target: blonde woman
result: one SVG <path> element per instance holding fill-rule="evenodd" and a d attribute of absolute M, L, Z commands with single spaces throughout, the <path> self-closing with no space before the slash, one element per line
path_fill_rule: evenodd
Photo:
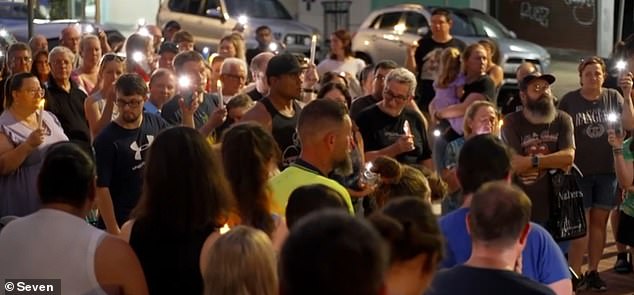
<path fill-rule="evenodd" d="M 264 232 L 250 227 L 242 226 L 237 226 L 224 235 L 217 239 L 211 249 L 207 263 L 207 271 L 203 274 L 205 287 L 204 295 L 247 295 L 251 294 L 268 295 L 278 295 L 277 259 L 270 240 Z"/>
<path fill-rule="evenodd" d="M 236 33 L 231 34 L 224 37 L 220 40 L 219 49 L 218 51 L 219 55 L 225 58 L 235 57 L 244 60 L 246 63 L 246 49 L 245 42 L 242 36 Z"/>
<path fill-rule="evenodd" d="M 92 94 L 93 90 L 97 86 L 99 73 L 99 64 L 102 54 L 101 43 L 99 39 L 96 35 L 84 35 L 79 44 L 79 53 L 81 57 L 81 65 L 74 73 L 76 76 L 76 80 L 78 84 L 88 95 Z"/>
<path fill-rule="evenodd" d="M 116 81 L 125 71 L 126 66 L 124 58 L 113 53 L 108 53 L 102 57 L 99 66 L 97 88 L 93 92 L 84 102 L 84 108 L 85 114 L 90 130 L 92 138 L 95 138 L 98 133 L 109 123 L 116 114 L 114 100 L 115 100 L 114 85 Z"/>
<path fill-rule="evenodd" d="M 448 143 L 444 155 L 443 163 L 440 169 L 442 179 L 447 182 L 449 189 L 449 197 L 443 201 L 443 215 L 457 208 L 461 205 L 459 200 L 457 199 L 460 188 L 456 175 L 456 168 L 459 153 L 466 140 L 481 134 L 491 134 L 499 136 L 500 130 L 500 115 L 495 105 L 487 101 L 475 101 L 466 111 L 463 125 L 464 135 Z"/>

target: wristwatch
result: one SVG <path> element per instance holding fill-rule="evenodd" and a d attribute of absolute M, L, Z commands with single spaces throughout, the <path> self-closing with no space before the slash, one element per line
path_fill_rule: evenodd
<path fill-rule="evenodd" d="M 533 155 L 531 158 L 532 169 L 533 168 L 539 168 L 539 157 L 537 155 Z"/>

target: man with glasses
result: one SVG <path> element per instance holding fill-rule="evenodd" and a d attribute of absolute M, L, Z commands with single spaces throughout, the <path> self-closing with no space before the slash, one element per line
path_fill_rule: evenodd
<path fill-rule="evenodd" d="M 145 154 L 158 133 L 170 125 L 158 115 L 143 112 L 145 99 L 148 93 L 148 87 L 141 77 L 136 74 L 125 74 L 117 79 L 115 86 L 116 98 L 115 100 L 119 113 L 115 120 L 109 123 L 95 139 L 94 146 L 97 168 L 97 202 L 102 219 L 99 223 L 106 228 L 108 232 L 118 234 L 121 226 L 128 218 L 131 211 L 136 205 L 140 196 L 142 184 L 141 172 L 144 165 Z"/>
<path fill-rule="evenodd" d="M 375 104 L 383 99 L 384 82 L 385 78 L 392 69 L 398 68 L 398 64 L 391 60 L 384 60 L 379 62 L 374 66 L 372 80 L 373 90 L 372 94 L 356 98 L 353 101 L 350 108 L 350 115 L 353 120 L 357 119 L 360 112 L 365 109 Z"/>
<path fill-rule="evenodd" d="M 383 100 L 364 110 L 359 114 L 356 122 L 364 139 L 366 161 L 372 161 L 379 156 L 387 156 L 392 157 L 405 164 L 423 164 L 432 170 L 431 152 L 427 138 L 427 127 L 421 115 L 417 112 L 407 107 L 412 101 L 416 87 L 416 78 L 411 72 L 404 68 L 397 68 L 389 72 L 385 80 L 385 86 L 383 90 Z"/>
<path fill-rule="evenodd" d="M 49 76 L 49 80 L 46 84 L 47 98 L 45 105 L 46 109 L 56 115 L 63 128 L 65 133 L 70 140 L 79 144 L 88 151 L 90 151 L 91 135 L 84 111 L 84 102 L 87 96 L 78 86 L 76 82 L 71 79 L 71 74 L 73 69 L 72 64 L 75 55 L 67 47 L 61 46 L 57 46 L 50 51 L 49 58 L 49 62 L 51 66 L 51 72 Z"/>
<path fill-rule="evenodd" d="M 502 130 L 502 137 L 505 143 L 515 150 L 515 154 L 512 159 L 512 169 L 520 179 L 520 185 L 531 199 L 533 205 L 531 220 L 544 226 L 548 219 L 550 205 L 549 196 L 550 178 L 546 176 L 548 169 L 566 169 L 572 165 L 574 160 L 575 150 L 573 127 L 571 116 L 556 108 L 550 86 L 555 80 L 555 76 L 533 72 L 524 77 L 520 84 L 520 96 L 523 107 L 522 111 L 512 113 L 505 118 Z"/>
<path fill-rule="evenodd" d="M 247 76 L 247 68 L 246 63 L 242 60 L 238 58 L 226 58 L 221 67 L 220 75 L 219 79 L 222 84 L 222 92 L 223 102 L 225 105 L 236 95 L 244 88 L 246 82 Z"/>
<path fill-rule="evenodd" d="M 9 76 L 12 75 L 25 72 L 30 72 L 32 65 L 32 53 L 29 46 L 26 44 L 21 42 L 17 42 L 8 47 L 7 54 L 7 63 L 9 74 Z M 3 79 L 0 83 L 0 114 L 4 109 L 5 84 L 7 79 Z"/>
<path fill-rule="evenodd" d="M 79 53 L 79 46 L 81 35 L 79 28 L 79 24 L 73 24 L 63 29 L 60 35 L 60 45 L 65 47 L 69 49 L 74 55 L 74 59 L 72 64 L 73 68 L 78 68 L 81 63 Z"/>
<path fill-rule="evenodd" d="M 416 102 L 419 108 L 424 112 L 428 112 L 428 107 L 435 94 L 433 83 L 438 72 L 432 56 L 435 49 L 442 49 L 450 47 L 458 48 L 462 52 L 467 45 L 462 41 L 453 37 L 450 32 L 453 24 L 451 17 L 451 13 L 445 9 L 439 8 L 432 11 L 431 18 L 430 34 L 425 35 L 416 43 L 409 47 L 406 56 L 406 67 L 417 75 L 418 86 L 416 93 Z"/>

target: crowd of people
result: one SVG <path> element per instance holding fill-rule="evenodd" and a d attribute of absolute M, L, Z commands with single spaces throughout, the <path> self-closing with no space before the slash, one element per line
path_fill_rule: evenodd
<path fill-rule="evenodd" d="M 549 89 L 557 77 L 538 71 L 540 66 L 525 62 L 517 69 L 518 95 L 513 110 L 500 111 L 497 95 L 505 81 L 494 39 L 468 45 L 450 35 L 451 13 L 439 8 L 432 13 L 430 33 L 404 51 L 405 64 L 385 59 L 369 66 L 352 55 L 350 33 L 341 29 L 329 36 L 330 52 L 318 63 L 274 45 L 272 30 L 265 26 L 256 29 L 258 48 L 246 49 L 243 34 L 234 31 L 220 40 L 216 54 L 199 53 L 194 36 L 172 21 L 163 28 L 145 24 L 122 43 L 109 43 L 103 32 L 84 34 L 73 24 L 60 31 L 60 45 L 49 49 L 44 36 L 34 36 L 29 44 L 16 43 L 8 47 L 0 100 L 0 279 L 61 279 L 63 294 L 412 294 L 570 294 L 583 290 L 605 291 L 607 286 L 597 271 L 605 247 L 607 221 L 611 220 L 619 251 L 615 271 L 631 274 L 634 242 L 634 155 L 627 132 L 634 129 L 633 85 L 634 36 L 618 44 L 618 56 L 630 61 L 610 88 L 606 87 L 609 69 L 600 57 L 582 59 L 578 68 L 580 87 L 557 99 Z M 552 181 L 554 169 L 573 174 L 583 197 L 585 235 L 568 239 L 557 238 L 552 220 L 555 208 Z"/>

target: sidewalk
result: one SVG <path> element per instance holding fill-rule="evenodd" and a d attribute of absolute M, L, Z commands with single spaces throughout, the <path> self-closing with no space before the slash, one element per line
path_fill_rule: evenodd
<path fill-rule="evenodd" d="M 612 268 L 616 260 L 617 251 L 612 233 L 612 229 L 608 225 L 608 239 L 604 253 L 603 258 L 600 262 L 599 267 L 599 271 L 602 279 L 606 282 L 608 289 L 606 292 L 600 293 L 607 295 L 634 295 L 634 273 L 626 274 L 624 275 L 615 273 Z M 584 291 L 577 294 L 596 294 L 595 292 L 589 291 Z"/>

